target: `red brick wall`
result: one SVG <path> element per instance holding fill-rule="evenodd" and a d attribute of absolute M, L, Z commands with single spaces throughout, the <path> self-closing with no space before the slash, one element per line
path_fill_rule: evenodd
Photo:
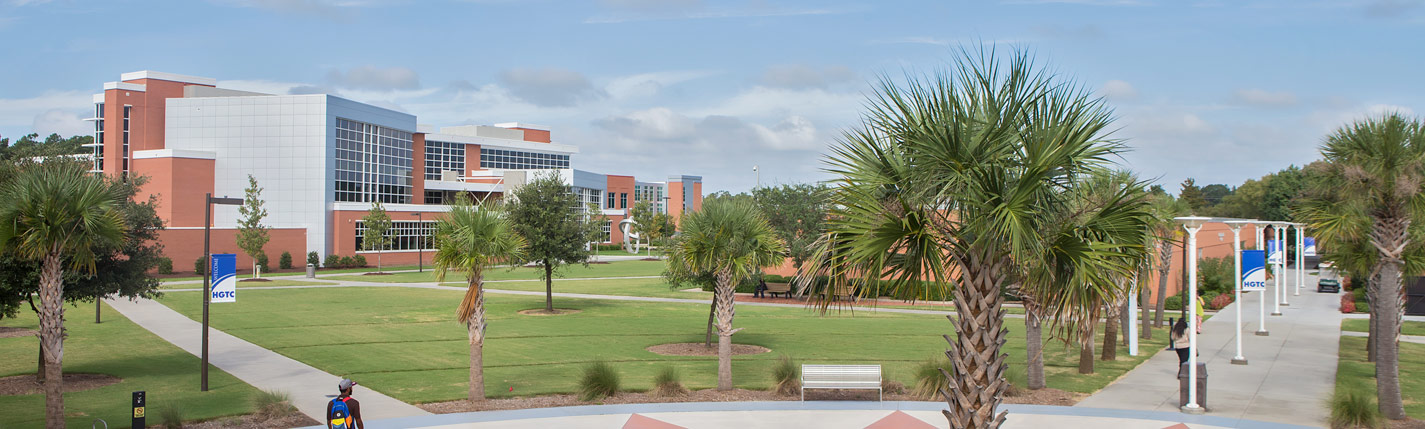
<path fill-rule="evenodd" d="M 172 259 L 175 271 L 191 272 L 194 261 L 202 255 L 203 239 L 203 228 L 194 229 L 166 229 L 158 232 L 159 241 L 164 246 L 163 255 Z M 306 255 L 306 230 L 301 228 L 269 229 L 270 240 L 263 248 L 269 259 L 269 263 L 272 268 L 277 268 L 280 255 L 284 251 L 292 253 L 294 266 L 305 265 Z M 232 253 L 237 255 L 237 266 L 239 270 L 249 269 L 253 262 L 236 244 L 236 229 L 215 229 L 211 230 L 211 252 L 215 254 Z"/>
<path fill-rule="evenodd" d="M 134 174 L 148 176 L 148 181 L 135 198 L 141 201 L 146 200 L 152 195 L 157 196 L 158 205 L 157 210 L 158 215 L 167 222 L 167 227 L 200 227 L 204 225 L 203 214 L 205 210 L 203 204 L 205 195 L 214 189 L 214 160 L 181 158 L 151 158 L 132 161 L 131 170 Z"/>

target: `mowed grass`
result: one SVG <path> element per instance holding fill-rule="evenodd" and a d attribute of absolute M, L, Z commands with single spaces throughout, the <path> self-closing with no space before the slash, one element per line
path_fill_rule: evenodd
<path fill-rule="evenodd" d="M 1369 319 L 1347 319 L 1343 321 L 1342 330 L 1356 332 L 1369 332 Z M 1402 335 L 1425 336 L 1425 322 L 1409 321 L 1404 321 L 1402 327 Z"/>
<path fill-rule="evenodd" d="M 1376 398 L 1375 363 L 1367 362 L 1366 337 L 1341 337 L 1336 384 L 1336 392 L 1349 391 L 1361 392 L 1372 398 Z M 1425 373 L 1425 344 L 1401 342 L 1399 352 L 1400 362 L 1398 370 L 1405 410 L 1408 415 L 1417 419 L 1425 417 L 1425 378 L 1419 375 Z"/>
<path fill-rule="evenodd" d="M 337 289 L 256 290 L 243 293 L 238 303 L 213 306 L 212 326 L 334 374 L 348 376 L 366 386 L 408 402 L 421 403 L 464 399 L 469 361 L 465 327 L 454 321 L 454 310 L 464 292 L 449 290 L 356 287 Z M 484 352 L 487 396 L 502 397 L 574 392 L 582 366 L 599 359 L 612 363 L 630 390 L 650 389 L 654 375 L 664 367 L 676 367 L 690 389 L 712 388 L 716 383 L 716 357 L 663 357 L 644 349 L 657 344 L 702 341 L 708 312 L 706 304 L 645 303 L 604 300 L 556 299 L 556 307 L 582 310 L 577 314 L 557 316 L 524 316 L 517 311 L 544 307 L 542 297 L 491 294 L 487 299 L 489 324 Z M 944 335 L 952 328 L 943 316 L 860 312 L 821 316 L 804 309 L 743 306 L 738 309 L 734 326 L 745 329 L 734 336 L 734 342 L 768 347 L 774 352 L 734 358 L 734 383 L 739 387 L 764 390 L 771 385 L 770 370 L 778 356 L 784 353 L 802 363 L 882 364 L 887 378 L 911 384 L 913 366 L 945 351 Z M 1096 391 L 1166 345 L 1161 332 L 1141 347 L 1150 353 L 1133 359 L 1122 349 L 1117 362 L 1096 362 L 1099 373 L 1085 377 L 1077 374 L 1077 349 L 1052 343 L 1045 346 L 1049 386 L 1076 392 Z M 1024 370 L 1023 320 L 1007 319 L 1011 337 L 1005 348 L 1013 370 Z M 193 318 L 202 310 L 191 292 L 168 293 L 162 302 Z"/>
<path fill-rule="evenodd" d="M 237 288 L 265 287 L 283 287 L 298 286 L 321 285 L 330 285 L 330 283 L 315 282 L 296 280 L 272 280 L 267 282 L 253 281 L 239 281 L 235 284 Z M 203 287 L 202 283 L 186 283 L 180 284 L 166 283 L 162 283 L 159 288 L 164 290 L 183 289 L 200 289 Z"/>
<path fill-rule="evenodd" d="M 197 420 L 251 413 L 251 399 L 259 390 L 214 367 L 210 367 L 209 392 L 199 392 L 199 358 L 187 353 L 136 325 L 108 306 L 104 305 L 103 324 L 93 324 L 92 303 L 78 307 L 68 307 L 63 361 L 65 373 L 106 374 L 122 378 L 123 382 L 92 390 L 64 394 L 67 424 L 71 428 L 90 428 L 95 418 L 102 418 L 114 427 L 126 427 L 130 420 L 131 391 L 146 391 L 150 404 L 147 410 L 150 423 L 157 423 L 160 408 L 174 404 L 187 420 Z M 0 427 L 44 427 L 45 395 L 38 393 L 24 396 L 0 396 Z M 26 374 L 31 376 L 36 372 L 38 340 L 33 336 L 0 338 L 0 377 Z M 0 326 L 37 329 L 38 321 L 34 313 L 25 308 L 17 318 L 0 320 Z"/>
<path fill-rule="evenodd" d="M 635 261 L 617 261 L 604 264 L 575 265 L 562 269 L 554 278 L 582 278 L 660 276 L 665 268 L 664 261 Z M 394 273 L 390 275 L 357 275 L 324 277 L 329 280 L 337 280 L 390 283 L 428 283 L 437 281 L 434 272 L 427 266 L 425 272 L 412 272 Z M 485 280 L 538 280 L 544 271 L 538 267 L 517 267 L 515 268 L 494 268 L 485 273 Z M 452 272 L 447 275 L 446 282 L 464 281 L 463 274 Z"/>
<path fill-rule="evenodd" d="M 332 269 L 319 269 L 316 274 L 366 273 L 364 272 L 391 271 L 414 270 L 418 269 L 418 265 L 400 265 L 398 266 L 384 266 L 383 270 L 379 270 L 374 266 L 354 268 Z M 286 277 L 305 276 L 305 270 L 300 271 L 273 273 L 263 272 L 263 278 L 276 277 Z M 192 276 L 164 278 L 162 281 L 167 282 L 202 280 L 201 276 L 194 275 Z M 245 278 L 250 277 L 250 273 L 244 271 L 239 278 Z M 304 259 L 301 266 L 305 267 Z M 430 269 L 427 264 L 426 269 Z M 300 261 L 294 261 L 295 264 Z M 370 262 L 374 262 L 373 258 Z"/>

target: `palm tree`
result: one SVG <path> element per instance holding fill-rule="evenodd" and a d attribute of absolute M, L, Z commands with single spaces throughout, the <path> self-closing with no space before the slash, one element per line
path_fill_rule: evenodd
<path fill-rule="evenodd" d="M 101 248 L 115 248 L 122 242 L 126 229 L 122 215 L 117 207 L 125 198 L 101 177 L 87 174 L 82 167 L 67 163 L 55 162 L 26 166 L 4 189 L 2 198 L 6 203 L 0 206 L 0 242 L 6 251 L 20 258 L 41 261 L 39 289 L 40 305 L 39 310 L 41 351 L 44 361 L 46 408 L 46 426 L 50 428 L 65 428 L 62 392 L 63 324 L 63 272 L 67 261 L 68 268 L 94 274 L 96 257 L 95 250 Z"/>
<path fill-rule="evenodd" d="M 872 287 L 868 290 L 900 296 L 925 297 L 946 293 L 954 295 L 957 315 L 950 318 L 956 332 L 946 352 L 958 373 L 940 394 L 950 406 L 946 414 L 952 428 L 989 428 L 1001 425 L 1005 414 L 995 412 L 1005 391 L 1003 345 L 1006 340 L 1002 288 L 1025 263 L 1046 253 L 1049 240 L 1044 233 L 1072 199 L 1068 192 L 1076 178 L 1107 164 L 1121 144 L 1106 137 L 1113 116 L 1102 101 L 1077 85 L 1039 71 L 1025 52 L 1017 52 L 1004 61 L 990 48 L 974 53 L 962 49 L 954 71 L 940 73 L 930 79 L 908 77 L 902 85 L 885 78 L 867 103 L 869 110 L 861 126 L 846 133 L 828 156 L 829 171 L 836 176 L 826 234 L 812 263 L 799 274 L 799 286 L 826 308 L 829 296 L 816 290 L 834 291 L 837 285 Z M 814 279 L 827 277 L 829 286 Z"/>
<path fill-rule="evenodd" d="M 1158 327 L 1163 326 L 1165 308 L 1171 263 L 1174 247 L 1178 245 L 1178 238 L 1180 229 L 1174 218 L 1187 213 L 1187 204 L 1165 193 L 1155 193 L 1151 201 L 1150 208 L 1152 215 L 1150 227 L 1159 252 L 1155 262 L 1159 276 L 1158 289 L 1153 326 Z"/>
<path fill-rule="evenodd" d="M 496 207 L 488 204 L 474 205 L 467 197 L 462 197 L 436 225 L 435 237 L 437 249 L 432 261 L 438 281 L 443 281 L 448 271 L 464 272 L 467 280 L 467 292 L 457 308 L 457 320 L 467 326 L 470 349 L 470 366 L 468 392 L 469 401 L 484 400 L 483 356 L 482 352 L 486 325 L 483 286 L 483 276 L 485 271 L 498 263 L 519 260 L 524 254 L 525 241 Z"/>
<path fill-rule="evenodd" d="M 741 329 L 733 329 L 735 287 L 755 273 L 758 269 L 780 265 L 787 254 L 787 247 L 756 208 L 747 202 L 708 202 L 701 210 L 682 216 L 682 233 L 667 253 L 667 270 L 685 276 L 711 275 L 715 280 L 713 304 L 716 312 L 715 321 L 718 337 L 718 390 L 732 390 L 731 357 L 731 336 Z"/>
<path fill-rule="evenodd" d="M 1417 220 L 1425 220 L 1425 129 L 1419 120 L 1391 113 L 1359 121 L 1339 129 L 1327 138 L 1320 152 L 1329 164 L 1327 183 L 1336 188 L 1332 201 L 1337 207 L 1326 210 L 1303 208 L 1300 213 L 1322 237 L 1343 238 L 1345 243 L 1368 243 L 1376 251 L 1370 277 L 1371 318 L 1376 327 L 1376 375 L 1378 402 L 1381 413 L 1394 421 L 1406 418 L 1400 389 L 1398 341 L 1403 313 L 1402 292 L 1402 273 L 1418 263 L 1421 232 Z"/>

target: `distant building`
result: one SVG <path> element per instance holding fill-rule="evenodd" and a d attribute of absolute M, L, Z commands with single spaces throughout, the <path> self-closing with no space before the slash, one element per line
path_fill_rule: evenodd
<path fill-rule="evenodd" d="M 617 226 L 637 201 L 651 201 L 663 212 L 675 216 L 701 208 L 701 177 L 672 175 L 667 182 L 636 182 L 632 176 L 603 175 L 575 169 L 579 147 L 554 142 L 548 127 L 522 123 L 444 127 L 418 125 L 416 116 L 325 94 L 273 95 L 217 88 L 216 79 L 147 71 L 123 74 L 118 82 L 104 83 L 104 92 L 95 96 L 93 171 L 116 177 L 147 176 L 141 197 L 154 196 L 167 227 L 160 235 L 166 254 L 180 267 L 201 256 L 204 195 L 242 197 L 251 174 L 262 188 L 271 240 L 264 249 L 273 260 L 285 250 L 302 262 L 306 253 L 346 255 L 359 254 L 362 218 L 375 200 L 382 203 L 393 219 L 392 244 L 383 257 L 389 263 L 415 263 L 419 252 L 431 250 L 428 238 L 436 220 L 461 193 L 480 201 L 496 199 L 539 174 L 557 174 L 573 187 L 582 202 L 593 203 L 610 219 L 608 243 L 623 242 Z M 236 206 L 214 206 L 213 253 L 239 253 L 239 267 L 252 262 L 235 247 Z"/>

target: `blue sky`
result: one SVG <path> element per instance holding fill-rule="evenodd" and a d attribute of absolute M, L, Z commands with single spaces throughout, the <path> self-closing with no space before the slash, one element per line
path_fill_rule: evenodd
<path fill-rule="evenodd" d="M 745 191 L 755 185 L 751 166 L 760 165 L 762 184 L 820 180 L 824 149 L 858 119 L 866 93 L 880 74 L 927 73 L 945 66 L 955 46 L 984 42 L 1031 48 L 1040 62 L 1100 92 L 1117 112 L 1117 133 L 1132 149 L 1122 163 L 1174 191 L 1183 178 L 1231 185 L 1316 158 L 1323 135 L 1354 118 L 1389 110 L 1425 114 L 1425 0 L 1296 1 L 1021 0 L 916 2 L 643 0 L 531 1 L 297 0 L 127 1 L 0 0 L 0 51 L 9 64 L 0 71 L 0 135 L 13 138 L 31 132 L 86 133 L 91 95 L 124 72 L 146 69 L 217 78 L 221 87 L 276 93 L 326 92 L 415 114 L 423 124 L 450 125 L 519 121 L 551 126 L 555 141 L 581 146 L 576 168 L 657 180 L 672 174 L 704 175 L 705 190 Z"/>

